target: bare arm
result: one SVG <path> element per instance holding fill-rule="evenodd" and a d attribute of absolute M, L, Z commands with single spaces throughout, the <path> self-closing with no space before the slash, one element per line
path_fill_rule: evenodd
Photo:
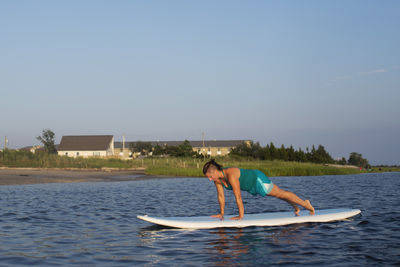
<path fill-rule="evenodd" d="M 232 177 L 233 175 L 232 176 L 228 176 L 229 182 L 231 184 L 232 188 L 236 201 L 239 213 L 239 216 L 231 218 L 233 220 L 239 220 L 243 218 L 244 216 L 244 207 L 241 195 L 240 187 L 240 183 L 238 178 Z"/>
<path fill-rule="evenodd" d="M 220 214 L 210 216 L 216 218 L 223 219 L 224 215 L 225 202 L 224 193 L 223 187 L 221 183 L 215 182 L 215 185 L 217 190 L 218 200 L 220 207 Z"/>

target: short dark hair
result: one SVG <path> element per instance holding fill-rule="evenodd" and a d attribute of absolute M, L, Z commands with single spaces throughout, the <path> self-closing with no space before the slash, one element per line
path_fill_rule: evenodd
<path fill-rule="evenodd" d="M 210 160 L 206 163 L 205 164 L 203 167 L 203 174 L 206 174 L 210 166 L 215 166 L 217 170 L 222 171 L 223 166 L 219 164 L 213 159 Z"/>

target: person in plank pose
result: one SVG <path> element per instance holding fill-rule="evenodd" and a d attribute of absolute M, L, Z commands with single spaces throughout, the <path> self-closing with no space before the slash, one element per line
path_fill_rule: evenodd
<path fill-rule="evenodd" d="M 268 177 L 264 173 L 259 170 L 252 170 L 232 167 L 224 168 L 213 159 L 212 159 L 204 165 L 203 170 L 204 175 L 208 177 L 210 181 L 214 182 L 217 190 L 218 200 L 220 207 L 220 213 L 216 215 L 211 216 L 222 220 L 224 216 L 225 200 L 223 187 L 233 191 L 238 209 L 240 215 L 230 219 L 235 220 L 239 220 L 243 218 L 244 214 L 244 208 L 240 190 L 246 191 L 253 195 L 272 196 L 287 202 L 294 208 L 294 212 L 296 216 L 299 216 L 300 209 L 299 205 L 310 211 L 310 215 L 314 215 L 315 211 L 309 200 L 303 200 L 294 193 L 280 189 L 277 185 L 272 183 Z"/>

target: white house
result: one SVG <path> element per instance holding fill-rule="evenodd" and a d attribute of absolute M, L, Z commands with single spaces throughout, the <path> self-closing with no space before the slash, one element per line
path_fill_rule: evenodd
<path fill-rule="evenodd" d="M 106 157 L 114 155 L 114 137 L 111 135 L 82 135 L 80 136 L 63 136 L 60 144 L 58 148 L 58 155 L 62 156 L 77 157 Z"/>

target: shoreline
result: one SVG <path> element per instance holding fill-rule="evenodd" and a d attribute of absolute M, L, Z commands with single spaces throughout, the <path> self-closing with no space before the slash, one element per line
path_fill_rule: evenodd
<path fill-rule="evenodd" d="M 146 175 L 143 169 L 116 169 L 112 168 L 94 169 L 86 169 L 68 168 L 64 169 L 58 168 L 14 168 L 0 167 L 0 186 L 7 185 L 45 184 L 46 183 L 67 183 L 90 182 L 110 182 L 131 181 L 148 179 L 163 178 L 153 175 Z"/>
<path fill-rule="evenodd" d="M 204 176 L 193 175 L 190 173 L 173 173 L 161 174 L 157 173 L 145 174 L 145 168 L 110 168 L 106 167 L 100 168 L 43 168 L 21 167 L 0 167 L 0 186 L 13 185 L 43 184 L 50 183 L 68 183 L 91 182 L 109 182 L 134 181 L 152 179 L 179 178 L 204 178 Z M 348 175 L 346 174 L 320 174 L 323 175 Z M 278 175 L 269 177 L 288 176 L 294 176 L 292 175 Z M 359 173 L 347 173 L 350 174 L 360 174 L 365 172 L 361 172 Z M 311 176 L 309 175 L 294 175 L 297 176 Z M 372 172 L 375 173 L 381 173 L 386 171 L 381 171 L 379 172 Z"/>

